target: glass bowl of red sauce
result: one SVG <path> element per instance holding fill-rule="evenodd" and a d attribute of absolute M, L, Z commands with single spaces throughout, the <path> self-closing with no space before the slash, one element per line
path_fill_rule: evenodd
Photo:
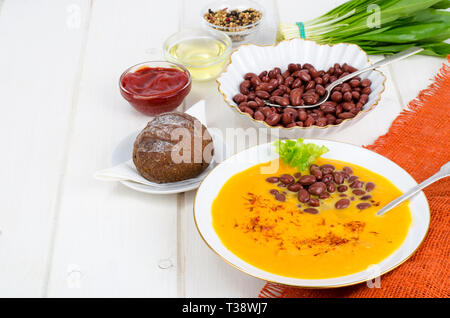
<path fill-rule="evenodd" d="M 179 106 L 190 91 L 191 87 L 191 76 L 188 70 L 181 65 L 174 63 L 162 61 L 151 61 L 138 64 L 131 67 L 124 71 L 120 78 L 119 84 L 121 95 L 137 110 L 142 113 L 150 116 L 154 116 L 162 113 L 172 111 Z"/>

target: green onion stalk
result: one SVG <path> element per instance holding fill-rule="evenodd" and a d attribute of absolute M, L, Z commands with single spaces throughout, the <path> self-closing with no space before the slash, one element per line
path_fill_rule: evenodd
<path fill-rule="evenodd" d="M 446 9 L 450 8 L 450 0 L 350 0 L 319 17 L 305 22 L 294 24 L 281 23 L 278 30 L 277 41 L 303 37 L 322 44 L 349 43 L 357 44 L 369 54 L 394 54 L 407 48 L 417 46 L 424 48 L 421 54 L 444 57 L 450 54 L 450 46 L 449 42 L 450 34 L 450 12 Z"/>

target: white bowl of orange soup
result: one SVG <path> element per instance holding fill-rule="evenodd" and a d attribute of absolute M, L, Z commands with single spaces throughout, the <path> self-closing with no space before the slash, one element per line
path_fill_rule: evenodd
<path fill-rule="evenodd" d="M 347 191 L 335 191 L 320 201 L 320 207 L 313 207 L 298 201 L 298 193 L 266 181 L 269 177 L 298 174 L 298 170 L 283 163 L 273 149 L 273 144 L 266 144 L 250 148 L 231 157 L 220 164 L 204 179 L 197 192 L 194 204 L 194 217 L 197 228 L 205 243 L 222 259 L 236 268 L 252 276 L 272 282 L 301 287 L 324 288 L 346 286 L 371 280 L 397 267 L 411 256 L 420 245 L 426 234 L 430 219 L 428 203 L 422 192 L 403 204 L 381 216 L 376 216 L 377 210 L 418 183 L 407 172 L 390 160 L 371 151 L 348 144 L 321 140 L 304 140 L 328 148 L 329 152 L 316 161 L 317 166 L 332 164 L 338 172 L 349 166 L 353 174 L 366 184 L 370 182 L 375 184 L 375 188 L 356 196 L 347 179 L 342 185 L 349 187 Z M 343 199 L 351 200 L 347 208 L 336 208 L 336 203 Z M 273 189 L 283 195 L 282 201 L 276 200 Z M 301 171 L 301 175 L 308 175 L 309 171 Z"/>

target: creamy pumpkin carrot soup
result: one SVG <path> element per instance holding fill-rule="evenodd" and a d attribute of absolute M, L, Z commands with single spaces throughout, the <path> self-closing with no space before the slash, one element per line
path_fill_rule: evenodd
<path fill-rule="evenodd" d="M 212 209 L 213 227 L 225 246 L 236 255 L 253 266 L 272 273 L 284 276 L 307 279 L 322 279 L 347 275 L 362 271 L 386 258 L 400 246 L 406 237 L 411 221 L 411 215 L 407 201 L 381 217 L 375 215 L 378 209 L 402 193 L 385 177 L 361 167 L 330 159 L 319 159 L 305 171 L 301 172 L 278 159 L 279 169 L 274 175 L 261 174 L 261 167 L 269 166 L 272 162 L 257 165 L 233 176 L 226 182 L 213 202 Z"/>

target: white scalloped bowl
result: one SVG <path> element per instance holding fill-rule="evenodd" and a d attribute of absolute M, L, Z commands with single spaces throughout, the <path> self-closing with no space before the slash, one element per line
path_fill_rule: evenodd
<path fill-rule="evenodd" d="M 351 119 L 347 119 L 338 125 L 329 125 L 322 127 L 315 126 L 303 127 L 298 126 L 289 128 L 270 126 L 263 121 L 256 120 L 247 113 L 240 111 L 237 105 L 232 99 L 239 91 L 239 85 L 243 80 L 244 73 L 252 72 L 258 74 L 263 71 L 279 67 L 284 71 L 289 63 L 310 63 L 318 70 L 327 70 L 336 63 L 346 63 L 360 69 L 371 65 L 367 55 L 358 45 L 342 43 L 333 45 L 321 45 L 311 40 L 297 39 L 292 39 L 270 46 L 260 46 L 252 44 L 242 45 L 231 54 L 228 66 L 217 80 L 219 92 L 223 95 L 225 101 L 239 116 L 246 120 L 241 121 L 242 126 L 247 124 L 261 128 L 270 128 L 277 131 L 280 137 L 291 138 L 315 138 L 338 132 L 361 120 L 371 110 L 377 105 L 384 90 L 386 78 L 383 73 L 377 70 L 369 71 L 360 75 L 362 79 L 369 78 L 372 83 L 371 87 L 372 91 L 367 102 L 360 113 Z"/>

